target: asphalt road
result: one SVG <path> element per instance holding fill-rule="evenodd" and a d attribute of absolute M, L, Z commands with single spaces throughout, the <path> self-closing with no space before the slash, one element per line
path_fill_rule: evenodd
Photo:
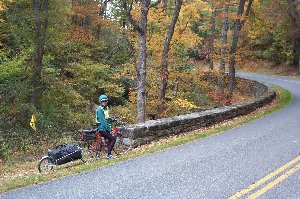
<path fill-rule="evenodd" d="M 118 198 L 135 199 L 142 198 L 164 198 L 207 198 L 211 199 L 220 198 L 227 198 L 248 187 L 248 191 L 242 198 L 250 196 L 264 198 L 300 198 L 300 172 L 298 168 L 300 164 L 299 156 L 300 150 L 300 79 L 273 76 L 246 74 L 244 77 L 278 85 L 292 92 L 294 96 L 293 103 L 287 107 L 262 119 L 250 123 L 215 136 L 164 151 L 140 157 L 111 166 L 67 177 L 35 186 L 17 190 L 2 194 L 0 198 L 7 198 L 16 199 L 23 198 L 27 199 L 42 198 L 70 198 L 74 199 L 81 198 Z M 281 167 L 290 162 L 290 166 Z M 261 185 L 253 188 L 247 186 Z M 274 171 L 278 171 L 275 176 Z"/>

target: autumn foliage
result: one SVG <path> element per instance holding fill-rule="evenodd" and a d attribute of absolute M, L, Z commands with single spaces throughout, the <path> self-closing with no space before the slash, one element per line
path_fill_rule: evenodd
<path fill-rule="evenodd" d="M 138 98 L 137 98 L 139 48 L 139 33 L 128 20 L 121 1 L 109 1 L 108 5 L 99 5 L 99 1 L 85 0 L 62 1 L 58 0 L 49 1 L 49 12 L 44 47 L 40 81 L 41 92 L 37 99 L 37 104 L 33 107 L 30 101 L 32 93 L 32 84 L 30 80 L 34 74 L 35 54 L 37 47 L 37 39 L 33 1 L 6 1 L 0 1 L 0 110 L 0 116 L 4 122 L 0 126 L 0 141 L 7 140 L 12 136 L 12 142 L 1 142 L 0 157 L 7 160 L 19 151 L 33 150 L 32 146 L 58 143 L 62 138 L 69 137 L 79 128 L 89 126 L 94 117 L 94 113 L 91 107 L 95 107 L 99 94 L 106 93 L 110 98 L 111 114 L 126 117 L 132 123 L 136 123 Z M 295 62 L 299 57 L 299 28 L 295 22 L 298 10 L 289 6 L 292 0 L 277 1 L 254 1 L 248 16 L 245 14 L 237 15 L 239 1 L 209 0 L 191 0 L 183 2 L 175 28 L 167 58 L 167 71 L 163 71 L 161 65 L 163 48 L 169 25 L 174 13 L 175 6 L 174 1 L 164 1 L 150 8 L 147 16 L 146 47 L 146 120 L 172 116 L 234 103 L 243 100 L 249 99 L 249 84 L 237 78 L 233 93 L 228 91 L 228 61 L 235 58 L 235 67 L 239 68 L 250 62 L 257 62 L 256 69 L 262 66 L 263 61 L 271 66 L 278 64 L 286 64 L 285 68 L 296 66 Z M 231 52 L 234 28 L 237 20 L 244 22 L 239 34 L 236 51 Z M 164 103 L 158 100 L 162 76 L 169 76 Z M 132 1 L 131 14 L 134 20 L 139 21 L 141 10 L 141 1 Z M 37 132 L 33 133 L 28 121 L 33 112 L 37 115 Z M 158 104 L 163 104 L 163 111 L 159 113 Z M 223 91 L 218 88 L 221 79 L 223 84 Z M 220 61 L 224 61 L 224 70 L 220 68 Z M 227 18 L 228 29 L 223 28 Z M 244 9 L 250 4 L 247 0 Z M 228 5 L 228 14 L 224 11 Z M 213 62 L 213 68 L 207 67 Z M 153 3 L 157 1 L 147 1 Z M 51 140 L 51 136 L 56 138 Z"/>

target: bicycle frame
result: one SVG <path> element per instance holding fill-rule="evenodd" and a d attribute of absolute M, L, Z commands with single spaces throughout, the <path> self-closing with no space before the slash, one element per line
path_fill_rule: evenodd
<path fill-rule="evenodd" d="M 94 158 L 98 158 L 101 151 L 107 151 L 109 143 L 109 140 L 105 138 L 100 134 L 102 133 L 95 128 L 93 129 L 85 130 L 81 131 L 81 133 L 79 136 L 79 140 L 83 141 L 83 148 L 87 148 L 89 152 L 89 153 L 96 152 Z M 130 148 L 132 147 L 121 146 L 124 145 L 123 140 L 121 129 L 123 129 L 125 125 L 128 121 L 124 118 L 116 117 L 113 126 L 111 134 L 117 139 L 117 141 L 113 149 L 113 152 L 117 155 L 123 153 L 123 150 L 127 152 L 132 149 Z M 126 148 L 125 150 L 123 149 Z"/>
<path fill-rule="evenodd" d="M 96 152 L 96 153 L 95 157 L 99 155 L 99 152 L 108 150 L 107 149 L 109 144 L 109 140 L 105 138 L 101 135 L 101 132 L 97 130 L 93 139 L 89 139 L 87 140 L 85 139 L 83 134 L 81 132 L 80 138 L 84 143 L 84 145 L 82 146 L 89 148 L 87 149 L 93 151 L 91 152 Z M 118 133 L 118 128 L 116 127 L 114 127 L 112 132 L 112 136 L 116 137 Z"/>

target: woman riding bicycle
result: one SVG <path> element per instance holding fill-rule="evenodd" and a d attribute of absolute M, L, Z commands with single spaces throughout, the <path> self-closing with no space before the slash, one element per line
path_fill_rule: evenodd
<path fill-rule="evenodd" d="M 108 105 L 108 97 L 105 95 L 100 95 L 99 100 L 99 106 L 96 110 L 96 116 L 97 128 L 100 132 L 102 137 L 107 138 L 109 141 L 107 157 L 107 159 L 109 159 L 113 158 L 113 155 L 111 153 L 116 141 L 115 137 L 111 135 L 112 129 L 109 123 L 110 122 L 114 120 L 111 118 L 109 118 L 108 108 L 107 103 Z"/>

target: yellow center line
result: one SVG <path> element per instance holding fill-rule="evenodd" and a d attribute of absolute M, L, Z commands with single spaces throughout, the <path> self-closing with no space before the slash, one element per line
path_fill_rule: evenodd
<path fill-rule="evenodd" d="M 239 198 L 247 193 L 261 185 L 285 170 L 292 165 L 296 163 L 300 160 L 300 155 L 298 156 L 292 160 L 276 170 L 270 173 L 261 179 L 252 184 L 240 191 L 228 198 L 229 199 L 234 199 Z"/>
<path fill-rule="evenodd" d="M 256 192 L 252 194 L 248 197 L 246 198 L 249 199 L 255 199 L 257 198 L 272 188 L 275 187 L 275 186 L 283 181 L 291 175 L 300 169 L 300 164 L 298 164 L 298 165 L 292 168 L 282 175 L 277 178 L 273 181 L 268 184 Z"/>

